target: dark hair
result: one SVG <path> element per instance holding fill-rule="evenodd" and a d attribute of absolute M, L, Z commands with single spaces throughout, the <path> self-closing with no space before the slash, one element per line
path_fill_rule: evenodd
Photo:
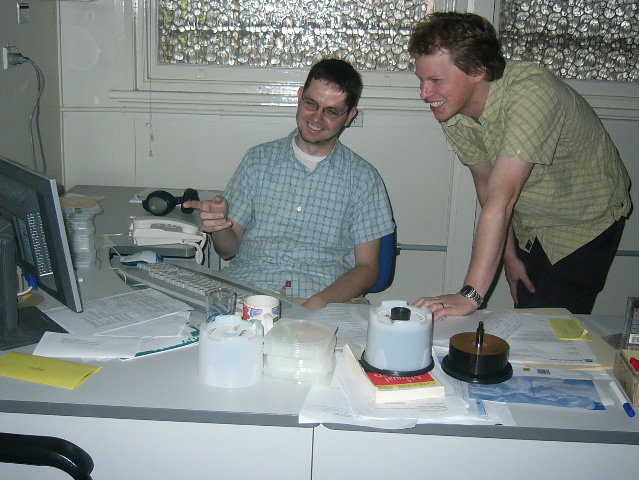
<path fill-rule="evenodd" d="M 323 59 L 312 66 L 304 85 L 304 92 L 308 89 L 312 80 L 319 80 L 331 83 L 337 86 L 342 92 L 346 93 L 346 101 L 349 111 L 356 108 L 363 89 L 363 84 L 361 75 L 355 70 L 351 64 L 343 60 L 335 59 Z"/>
<path fill-rule="evenodd" d="M 500 49 L 500 44 L 493 26 L 488 20 L 476 14 L 452 12 L 436 12 L 427 16 L 425 20 L 414 27 L 408 45 L 408 51 L 415 58 L 424 55 L 431 55 L 443 50 L 449 54 L 456 67 L 467 74 L 475 73 L 483 67 L 486 71 L 485 80 L 490 81 L 498 80 L 502 77 L 506 63 Z"/>

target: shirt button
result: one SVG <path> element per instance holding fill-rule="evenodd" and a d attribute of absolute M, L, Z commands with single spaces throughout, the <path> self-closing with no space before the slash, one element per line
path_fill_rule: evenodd
<path fill-rule="evenodd" d="M 302 208 L 303 207 L 297 207 L 296 211 L 297 210 L 299 212 L 301 212 Z"/>

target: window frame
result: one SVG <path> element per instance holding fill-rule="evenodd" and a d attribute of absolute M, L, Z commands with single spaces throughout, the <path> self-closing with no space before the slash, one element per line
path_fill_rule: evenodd
<path fill-rule="evenodd" d="M 306 78 L 308 68 L 259 67 L 237 66 L 157 64 L 158 55 L 157 0 L 141 0 L 135 20 L 135 34 L 136 52 L 143 52 L 136 57 L 136 90 L 165 92 L 206 93 L 215 95 L 237 95 L 245 97 L 258 97 L 261 104 L 290 104 L 297 101 L 297 90 Z M 377 103 L 384 100 L 419 100 L 418 83 L 412 70 L 399 72 L 385 71 L 361 71 L 365 87 L 365 95 L 371 95 L 377 99 Z"/>

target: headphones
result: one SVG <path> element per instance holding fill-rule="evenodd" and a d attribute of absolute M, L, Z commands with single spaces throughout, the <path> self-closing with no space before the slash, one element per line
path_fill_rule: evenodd
<path fill-rule="evenodd" d="M 186 201 L 199 200 L 199 196 L 197 191 L 188 187 L 181 197 L 175 197 L 170 193 L 166 191 L 160 190 L 155 191 L 149 194 L 146 199 L 141 202 L 144 209 L 153 215 L 160 216 L 166 215 L 173 211 L 176 205 L 180 205 Z M 192 208 L 187 208 L 181 207 L 182 213 L 190 214 L 195 210 Z"/>

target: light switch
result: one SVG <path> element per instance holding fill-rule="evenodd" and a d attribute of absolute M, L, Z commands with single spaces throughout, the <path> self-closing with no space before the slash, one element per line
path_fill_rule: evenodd
<path fill-rule="evenodd" d="M 30 8 L 29 4 L 25 3 L 17 3 L 17 14 L 18 24 L 30 23 Z"/>

